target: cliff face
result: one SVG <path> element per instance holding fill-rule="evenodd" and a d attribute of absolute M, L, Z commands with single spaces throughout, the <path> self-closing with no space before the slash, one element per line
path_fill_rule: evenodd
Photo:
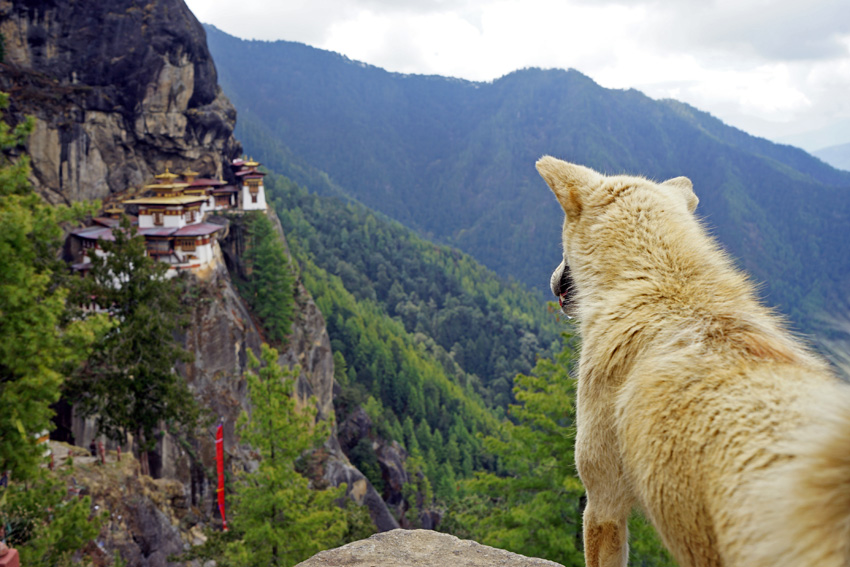
<path fill-rule="evenodd" d="M 0 30 L 5 40 L 5 60 L 0 66 L 0 89 L 10 93 L 12 122 L 31 114 L 37 121 L 26 150 L 32 159 L 32 180 L 38 191 L 52 202 L 100 198 L 147 182 L 168 164 L 174 171 L 189 166 L 204 176 L 219 177 L 230 173 L 222 164 L 242 151 L 233 134 L 237 112 L 221 92 L 203 28 L 181 0 L 85 2 L 54 0 L 0 0 Z"/>
<path fill-rule="evenodd" d="M 221 91 L 202 27 L 181 0 L 81 2 L 77 0 L 0 0 L 0 28 L 5 44 L 5 59 L 0 65 L 0 89 L 10 93 L 11 108 L 5 119 L 15 124 L 29 115 L 35 117 L 35 128 L 25 150 L 31 159 L 33 185 L 50 203 L 109 198 L 113 194 L 146 184 L 167 167 L 178 172 L 189 166 L 203 177 L 230 177 L 229 162 L 242 151 L 233 134 L 237 113 Z M 264 335 L 232 284 L 231 273 L 240 274 L 245 233 L 234 223 L 221 243 L 217 265 L 192 280 L 196 291 L 191 324 L 182 339 L 195 360 L 179 368 L 200 404 L 224 422 L 227 468 L 251 467 L 251 455 L 247 447 L 240 445 L 234 430 L 238 415 L 248 407 L 245 380 L 249 349 L 258 355 Z M 300 281 L 296 291 L 296 314 L 289 343 L 280 356 L 282 366 L 300 366 L 295 389 L 303 402 L 315 395 L 320 419 L 330 419 L 333 409 L 333 358 L 324 318 Z M 215 451 L 212 429 L 183 440 L 164 432 L 149 461 L 153 475 L 183 486 L 183 499 L 200 522 L 216 516 L 214 483 Z M 326 483 L 349 482 L 350 497 L 369 506 L 376 523 L 387 530 L 398 526 L 379 496 L 359 471 L 349 464 L 334 435 L 326 442 Z M 95 433 L 93 421 L 68 417 L 68 428 L 77 446 L 87 447 Z M 141 532 L 128 525 L 129 536 L 137 540 Z M 284 244 L 285 238 L 275 215 L 271 215 Z"/>
<path fill-rule="evenodd" d="M 228 368 L 244 372 L 246 368 L 246 356 L 242 353 L 248 346 L 257 352 L 262 338 L 242 302 L 229 302 L 218 316 L 202 315 L 202 319 L 208 321 L 218 329 L 204 331 L 205 343 L 195 346 L 196 366 L 199 359 L 227 359 L 225 364 L 204 364 L 205 380 L 190 379 L 190 383 L 196 382 L 195 391 L 206 407 L 215 408 L 221 407 L 220 414 L 232 416 L 231 427 L 239 410 L 245 406 L 244 382 L 241 388 L 226 386 L 218 376 L 226 376 Z M 296 284 L 295 296 L 296 314 L 286 348 L 280 352 L 279 363 L 284 367 L 298 367 L 299 371 L 295 384 L 295 391 L 302 403 L 313 397 L 318 411 L 317 418 L 325 420 L 333 417 L 334 377 L 333 355 L 324 317 L 300 280 Z M 341 447 L 335 429 L 321 452 L 319 474 L 321 481 L 333 486 L 347 484 L 347 493 L 357 504 L 366 506 L 375 525 L 382 532 L 400 527 L 386 503 L 364 475 L 350 463 Z M 220 242 L 224 259 L 231 276 L 235 278 L 244 277 L 246 269 L 241 260 L 246 246 L 246 230 L 240 219 L 236 218 L 231 224 L 227 236 Z M 232 349 L 227 334 L 245 327 L 243 346 Z M 281 241 L 289 254 L 285 236 L 277 216 L 271 213 L 270 217 Z M 229 276 L 225 282 L 217 286 L 224 292 L 235 294 Z M 229 453 L 239 455 L 240 448 L 233 443 L 231 447 L 224 443 Z M 197 320 L 193 329 L 206 329 L 206 325 Z M 200 394 L 198 387 L 208 390 L 209 394 Z M 215 337 L 222 337 L 221 345 Z"/>

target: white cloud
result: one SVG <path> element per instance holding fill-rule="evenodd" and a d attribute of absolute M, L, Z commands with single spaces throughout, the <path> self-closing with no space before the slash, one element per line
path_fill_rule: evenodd
<path fill-rule="evenodd" d="M 850 116 L 850 13 L 846 0 L 504 0 L 291 0 L 284 2 L 244 0 L 235 5 L 230 0 L 191 0 L 187 2 L 198 18 L 240 38 L 296 40 L 397 72 L 435 74 L 488 81 L 523 67 L 576 68 L 608 88 L 637 88 L 654 97 L 676 97 L 758 135 L 777 137 L 825 127 Z"/>

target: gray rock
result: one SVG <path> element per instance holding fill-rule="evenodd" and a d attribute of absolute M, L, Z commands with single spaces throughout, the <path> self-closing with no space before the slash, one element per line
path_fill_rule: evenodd
<path fill-rule="evenodd" d="M 146 4 L 132 0 L 83 3 L 0 0 L 0 31 L 5 39 L 5 60 L 0 69 L 0 90 L 10 93 L 10 111 L 5 118 L 15 124 L 28 114 L 35 118 L 35 128 L 25 148 L 31 159 L 31 179 L 37 191 L 53 203 L 102 198 L 147 183 L 169 163 L 173 172 L 188 166 L 207 177 L 229 175 L 227 161 L 242 151 L 233 134 L 237 112 L 220 90 L 203 28 L 181 0 L 163 0 Z"/>
<path fill-rule="evenodd" d="M 493 567 L 500 566 L 523 567 L 563 567 L 559 564 L 546 560 L 527 557 L 503 550 L 485 546 L 473 541 L 460 539 L 451 535 L 425 530 L 395 530 L 388 532 L 377 534 L 365 540 L 354 542 L 333 550 L 323 551 L 295 567 L 450 567 Z"/>
<path fill-rule="evenodd" d="M 342 456 L 332 456 L 325 465 L 324 479 L 332 486 L 339 486 L 344 482 L 347 486 L 347 495 L 357 504 L 368 508 L 372 520 L 379 531 L 385 532 L 399 528 L 398 522 L 392 514 L 384 501 L 371 484 L 359 470 L 353 466 Z"/>

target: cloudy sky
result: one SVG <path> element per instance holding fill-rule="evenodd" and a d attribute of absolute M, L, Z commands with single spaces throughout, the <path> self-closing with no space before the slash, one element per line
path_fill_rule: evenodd
<path fill-rule="evenodd" d="M 814 150 L 850 141 L 850 1 L 842 0 L 309 0 L 186 0 L 198 19 L 239 38 L 296 41 L 329 50 L 396 72 L 444 75 L 486 82 L 523 67 L 575 68 L 607 88 L 635 88 L 654 98 L 674 98 L 685 101 L 753 134 Z"/>

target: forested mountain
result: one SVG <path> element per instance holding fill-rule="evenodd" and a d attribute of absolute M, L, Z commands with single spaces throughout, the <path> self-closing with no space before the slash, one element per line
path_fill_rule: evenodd
<path fill-rule="evenodd" d="M 683 175 L 690 177 L 701 200 L 699 211 L 726 247 L 764 287 L 764 296 L 805 330 L 816 330 L 817 318 L 831 299 L 847 295 L 850 260 L 844 245 L 850 238 L 850 173 L 836 170 L 798 149 L 751 137 L 692 107 L 675 101 L 655 101 L 636 91 L 606 90 L 576 71 L 523 69 L 486 84 L 439 77 L 395 74 L 297 43 L 242 41 L 208 26 L 208 41 L 224 89 L 239 111 L 239 138 L 269 166 L 316 191 L 346 193 L 431 238 L 461 248 L 492 269 L 542 291 L 559 256 L 559 233 L 562 213 L 534 170 L 534 161 L 545 152 L 610 173 L 629 172 L 660 179 Z"/>
<path fill-rule="evenodd" d="M 495 432 L 497 415 L 502 415 L 511 401 L 514 375 L 531 371 L 538 357 L 558 351 L 561 324 L 541 306 L 537 297 L 519 284 L 505 285 L 496 275 L 456 249 L 427 243 L 398 223 L 341 198 L 313 195 L 284 177 L 272 175 L 267 178 L 267 190 L 278 213 L 293 254 L 301 268 L 302 278 L 325 316 L 335 355 L 336 375 L 343 389 L 336 401 L 339 422 L 364 405 L 379 434 L 425 456 L 433 484 L 447 475 L 436 470 L 443 465 L 450 467 L 449 478 L 467 477 L 476 469 L 493 467 L 493 460 L 484 453 L 477 435 Z"/>
<path fill-rule="evenodd" d="M 542 306 L 535 294 L 516 283 L 507 285 L 496 275 L 459 250 L 426 242 L 407 228 L 349 199 L 312 194 L 287 178 L 273 174 L 266 177 L 266 185 L 305 283 L 326 317 L 335 357 L 335 375 L 340 388 L 334 399 L 340 441 L 353 463 L 366 474 L 400 518 L 403 527 L 424 526 L 429 515 L 438 529 L 487 544 L 576 566 L 583 565 L 580 550 L 580 504 L 583 491 L 572 459 L 575 381 L 569 377 L 574 353 L 571 335 L 557 336 L 570 328 Z M 674 566 L 649 525 L 637 515 L 631 519 L 633 564 L 649 567 Z M 398 442 L 407 452 L 404 465 L 408 481 L 399 494 L 388 441 Z"/>
<path fill-rule="evenodd" d="M 283 177 L 271 176 L 268 185 L 284 229 L 298 255 L 340 279 L 348 292 L 358 300 L 376 304 L 389 316 L 401 321 L 406 333 L 428 336 L 463 372 L 458 381 L 470 384 L 489 406 L 505 408 L 509 400 L 514 375 L 531 371 L 538 356 L 549 356 L 557 349 L 559 333 L 563 328 L 554 315 L 543 309 L 535 295 L 518 283 L 507 284 L 497 275 L 457 249 L 431 244 L 398 223 L 373 212 L 358 204 L 312 194 Z M 338 311 L 330 308 L 320 296 L 316 302 L 326 315 L 335 351 L 344 352 L 347 347 L 338 339 L 345 326 Z M 397 414 L 404 415 L 403 407 L 397 407 Z M 368 365 L 357 364 L 361 372 Z"/>

